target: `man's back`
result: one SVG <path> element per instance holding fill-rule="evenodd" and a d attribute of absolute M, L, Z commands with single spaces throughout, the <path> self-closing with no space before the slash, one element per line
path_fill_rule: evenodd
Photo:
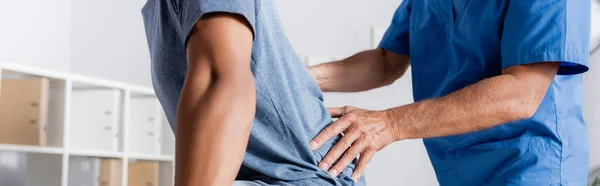
<path fill-rule="evenodd" d="M 255 0 L 252 7 L 233 7 L 240 9 L 251 24 L 254 31 L 254 41 L 252 51 L 252 59 L 250 67 L 256 83 L 256 112 L 244 160 L 237 179 L 246 180 L 284 181 L 293 185 L 354 185 L 350 175 L 353 168 L 349 167 L 336 180 L 327 173 L 316 166 L 338 138 L 330 141 L 317 151 L 311 151 L 308 142 L 332 120 L 323 104 L 322 93 L 294 51 L 284 35 L 272 0 Z M 178 103 L 186 73 L 185 40 L 191 28 L 187 27 L 186 22 L 196 22 L 195 18 L 187 16 L 190 11 L 209 9 L 215 6 L 198 0 L 191 1 L 149 0 L 143 10 L 146 32 L 152 60 L 152 78 L 157 95 L 167 114 L 171 127 L 175 129 L 175 119 Z M 236 117 L 233 113 L 230 117 Z"/>

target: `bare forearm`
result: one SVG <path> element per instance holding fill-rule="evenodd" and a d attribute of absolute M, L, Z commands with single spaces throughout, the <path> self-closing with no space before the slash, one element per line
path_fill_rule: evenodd
<path fill-rule="evenodd" d="M 232 185 L 243 159 L 255 110 L 254 83 L 236 86 L 228 83 L 217 82 L 210 85 L 209 89 L 198 99 L 198 91 L 184 91 L 180 104 L 180 115 L 178 115 L 177 140 L 177 165 L 176 178 L 178 186 L 197 185 Z"/>
<path fill-rule="evenodd" d="M 422 101 L 404 106 L 382 111 L 371 111 L 349 106 L 338 108 L 329 108 L 328 110 L 332 117 L 339 117 L 339 119 L 319 133 L 309 144 L 313 150 L 320 148 L 324 143 L 340 133 L 344 132 L 344 135 L 325 156 L 319 165 L 335 177 L 359 154 L 359 160 L 352 176 L 355 180 L 359 178 L 374 153 L 395 141 L 418 138 L 428 138 L 461 134 L 489 128 L 508 122 L 526 118 L 533 116 L 549 88 L 559 68 L 560 62 L 538 62 L 535 63 L 511 66 L 503 69 L 503 74 L 482 81 L 442 97 Z"/>
<path fill-rule="evenodd" d="M 534 86 L 528 87 L 511 75 L 501 75 L 485 80 L 481 81 L 463 89 L 443 97 L 427 100 L 404 106 L 392 109 L 386 111 L 389 115 L 396 132 L 396 136 L 397 140 L 413 138 L 426 138 L 453 135 L 467 133 L 489 128 L 505 123 L 530 117 L 535 113 L 549 85 L 543 90 L 535 90 L 539 86 Z M 399 123 L 394 121 L 401 121 L 404 123 Z"/>
<path fill-rule="evenodd" d="M 329 92 L 355 92 L 368 90 L 391 84 L 391 83 L 402 75 L 408 66 L 408 58 L 406 58 L 406 65 L 402 66 L 401 62 L 397 61 L 389 63 L 386 60 L 386 51 L 379 49 L 374 49 L 361 52 L 344 60 L 319 65 L 309 68 L 311 74 L 318 84 L 322 91 Z M 403 67 L 398 67 L 399 64 Z"/>

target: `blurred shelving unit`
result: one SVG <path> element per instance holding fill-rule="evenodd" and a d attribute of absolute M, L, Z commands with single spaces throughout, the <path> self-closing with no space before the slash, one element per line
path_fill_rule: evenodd
<path fill-rule="evenodd" d="M 148 87 L 60 72 L 51 71 L 4 61 L 0 61 L 0 125 L 1 129 L 0 146 L 0 185 L 33 186 L 123 186 L 144 182 L 136 179 L 150 175 L 155 176 L 143 186 L 166 186 L 173 185 L 174 167 L 174 135 L 167 122 L 153 90 Z M 144 170 L 149 166 L 153 170 Z"/>

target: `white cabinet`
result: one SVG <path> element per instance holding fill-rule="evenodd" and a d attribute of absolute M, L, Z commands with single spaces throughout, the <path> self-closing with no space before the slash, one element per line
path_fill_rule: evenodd
<path fill-rule="evenodd" d="M 130 101 L 130 118 L 128 140 L 128 147 L 132 153 L 154 154 L 158 155 L 160 152 L 161 120 L 160 115 L 161 109 L 157 100 L 155 97 L 132 97 Z"/>
<path fill-rule="evenodd" d="M 100 162 L 98 158 L 79 156 L 72 156 L 69 160 L 69 176 L 68 186 L 98 186 L 98 182 L 100 166 Z"/>
<path fill-rule="evenodd" d="M 119 145 L 119 134 L 122 102 L 121 91 L 109 89 L 95 89 L 87 90 L 74 90 L 72 93 L 70 143 L 72 149 L 90 149 L 108 152 L 117 152 Z"/>
<path fill-rule="evenodd" d="M 175 149 L 175 139 L 174 132 L 171 127 L 164 113 L 161 113 L 161 121 L 162 123 L 160 124 L 162 128 L 161 131 L 162 133 L 161 138 L 162 148 L 161 150 L 163 155 L 174 155 Z"/>

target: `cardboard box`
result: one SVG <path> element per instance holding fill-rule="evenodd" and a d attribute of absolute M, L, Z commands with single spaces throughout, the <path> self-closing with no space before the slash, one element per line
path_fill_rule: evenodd
<path fill-rule="evenodd" d="M 128 186 L 158 186 L 159 168 L 159 162 L 153 161 L 138 161 L 134 162 L 130 162 L 128 170 Z"/>
<path fill-rule="evenodd" d="M 48 106 L 49 80 L 45 78 L 33 78 L 29 79 L 2 80 L 0 83 L 1 87 L 0 98 L 0 143 L 45 146 L 46 144 L 46 138 Z"/>
<path fill-rule="evenodd" d="M 121 185 L 122 161 L 118 159 L 111 159 L 105 158 L 107 159 L 102 159 L 101 158 L 100 163 L 99 186 L 119 186 Z"/>

